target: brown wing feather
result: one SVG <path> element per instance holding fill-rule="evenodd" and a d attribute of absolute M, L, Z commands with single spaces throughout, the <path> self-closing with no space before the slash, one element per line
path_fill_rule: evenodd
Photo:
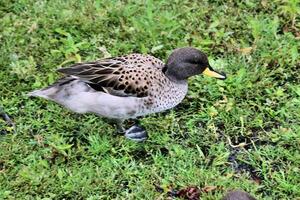
<path fill-rule="evenodd" d="M 71 75 L 77 77 L 88 84 L 95 89 L 98 88 L 97 90 L 103 91 L 116 96 L 126 96 L 145 97 L 148 95 L 150 86 L 152 84 L 153 76 L 155 72 L 161 70 L 161 61 L 157 59 L 153 61 L 154 57 L 139 55 L 141 54 L 133 54 L 128 56 L 112 58 L 101 60 L 93 62 L 83 63 L 78 63 L 66 68 L 57 69 L 58 71 L 67 75 Z"/>

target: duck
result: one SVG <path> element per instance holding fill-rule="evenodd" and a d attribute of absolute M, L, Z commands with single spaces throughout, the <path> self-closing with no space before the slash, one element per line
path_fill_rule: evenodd
<path fill-rule="evenodd" d="M 47 87 L 30 92 L 29 96 L 39 97 L 56 102 L 74 112 L 83 114 L 86 113 L 93 113 L 99 116 L 110 119 L 116 126 L 117 133 L 125 134 L 125 137 L 131 140 L 140 142 L 148 139 L 148 133 L 138 122 L 140 117 L 151 114 L 161 112 L 175 107 L 183 100 L 188 91 L 188 78 L 197 75 L 202 74 L 222 80 L 226 80 L 226 74 L 222 72 L 217 72 L 210 66 L 207 55 L 202 51 L 192 47 L 176 48 L 169 56 L 166 63 L 159 59 L 151 55 L 135 53 L 121 56 L 100 59 L 95 61 L 78 63 L 72 65 L 68 67 L 60 68 L 57 71 L 63 74 L 64 76 L 52 84 Z M 135 119 L 136 123 L 126 130 L 124 124 L 124 120 Z"/>

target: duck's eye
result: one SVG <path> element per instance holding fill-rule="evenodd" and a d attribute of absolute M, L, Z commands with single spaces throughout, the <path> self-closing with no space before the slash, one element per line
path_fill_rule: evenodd
<path fill-rule="evenodd" d="M 164 66 L 162 70 L 163 74 L 164 73 L 167 71 L 168 67 L 166 66 Z"/>
<path fill-rule="evenodd" d="M 199 61 L 197 60 L 193 59 L 189 61 L 189 63 L 194 64 L 199 64 Z"/>

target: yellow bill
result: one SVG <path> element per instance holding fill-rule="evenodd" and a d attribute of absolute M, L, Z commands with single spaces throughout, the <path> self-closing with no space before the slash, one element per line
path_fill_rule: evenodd
<path fill-rule="evenodd" d="M 215 71 L 210 67 L 208 67 L 202 72 L 205 76 L 206 75 L 210 77 L 213 77 L 219 79 L 224 80 L 226 79 L 226 75 L 224 73 L 220 73 Z"/>

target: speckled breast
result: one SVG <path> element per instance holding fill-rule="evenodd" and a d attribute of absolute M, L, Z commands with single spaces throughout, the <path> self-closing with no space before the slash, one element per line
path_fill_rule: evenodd
<path fill-rule="evenodd" d="M 141 105 L 138 112 L 137 111 L 137 116 L 140 116 L 153 113 L 160 112 L 173 108 L 181 102 L 187 94 L 188 86 L 186 81 L 178 82 L 173 82 L 168 79 L 167 79 L 162 82 L 156 81 L 158 82 L 153 83 L 152 87 L 150 88 L 153 88 L 149 94 L 149 96 L 141 99 Z"/>

